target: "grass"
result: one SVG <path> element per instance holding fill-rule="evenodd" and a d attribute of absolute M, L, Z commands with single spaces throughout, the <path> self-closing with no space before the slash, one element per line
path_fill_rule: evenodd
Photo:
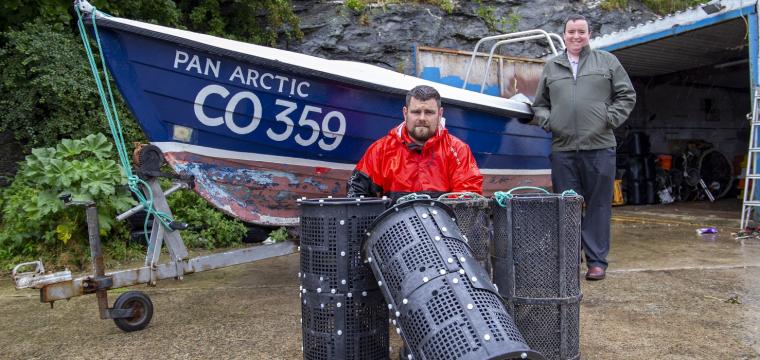
<path fill-rule="evenodd" d="M 609 11 L 614 10 L 621 10 L 627 8 L 628 4 L 628 0 L 603 0 L 599 5 L 601 9 Z"/>
<path fill-rule="evenodd" d="M 405 4 L 409 3 L 420 4 L 428 4 L 436 6 L 440 8 L 447 13 L 451 14 L 455 7 L 453 0 L 414 0 L 410 1 L 400 0 L 344 0 L 344 6 L 356 12 L 362 12 L 369 4 L 375 4 L 383 7 L 392 4 Z"/>
<path fill-rule="evenodd" d="M 651 10 L 656 13 L 660 15 L 664 15 L 689 8 L 690 7 L 698 5 L 704 2 L 704 0 L 642 0 L 643 4 Z"/>
<path fill-rule="evenodd" d="M 642 0 L 642 3 L 648 8 L 659 15 L 665 15 L 689 8 L 705 2 L 704 0 Z M 628 6 L 628 0 L 604 0 L 599 4 L 600 8 L 610 11 L 611 10 L 625 10 Z"/>

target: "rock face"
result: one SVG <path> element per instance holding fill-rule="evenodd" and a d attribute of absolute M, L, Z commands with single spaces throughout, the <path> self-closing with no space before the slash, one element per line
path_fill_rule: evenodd
<path fill-rule="evenodd" d="M 341 1 L 315 0 L 292 0 L 295 12 L 299 16 L 304 37 L 301 41 L 281 46 L 290 50 L 331 59 L 351 60 L 369 63 L 409 74 L 413 71 L 413 44 L 470 51 L 481 37 L 504 33 L 538 28 L 561 34 L 564 19 L 570 14 L 578 13 L 590 20 L 592 37 L 621 30 L 657 17 L 638 2 L 630 1 L 627 10 L 604 11 L 598 5 L 599 1 L 537 0 L 508 0 L 454 1 L 454 9 L 450 14 L 435 5 L 406 3 L 402 4 L 370 5 L 359 11 L 351 10 Z M 500 53 L 507 55 L 534 58 L 549 52 L 547 46 L 535 41 L 505 46 Z"/>

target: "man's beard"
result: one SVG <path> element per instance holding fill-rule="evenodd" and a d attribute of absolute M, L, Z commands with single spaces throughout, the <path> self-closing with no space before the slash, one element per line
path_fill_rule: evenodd
<path fill-rule="evenodd" d="M 415 127 L 410 133 L 409 131 L 409 136 L 413 139 L 420 142 L 424 142 L 431 138 L 433 134 L 433 131 L 426 127 Z"/>

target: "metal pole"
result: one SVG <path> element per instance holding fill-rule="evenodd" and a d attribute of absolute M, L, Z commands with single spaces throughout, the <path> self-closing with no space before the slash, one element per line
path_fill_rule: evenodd
<path fill-rule="evenodd" d="M 486 82 L 488 78 L 488 73 L 490 72 L 491 62 L 495 52 L 496 48 L 502 45 L 510 43 L 524 41 L 528 40 L 545 38 L 551 45 L 554 54 L 556 55 L 557 53 L 555 48 L 551 41 L 550 37 L 547 35 L 535 35 L 531 36 L 528 36 L 517 38 L 502 40 L 494 44 L 491 48 L 486 62 L 486 66 L 485 71 L 480 87 L 480 93 L 484 92 Z"/>
<path fill-rule="evenodd" d="M 97 207 L 94 202 L 86 205 L 86 215 L 88 227 L 88 236 L 91 254 L 94 277 L 97 281 L 105 277 L 105 268 L 101 245 L 101 241 L 99 235 L 99 227 Z M 110 319 L 106 289 L 97 289 L 96 292 L 100 316 L 101 319 Z"/>
<path fill-rule="evenodd" d="M 559 35 L 553 34 L 549 34 L 545 31 L 540 29 L 532 29 L 534 30 L 529 30 L 512 33 L 484 37 L 477 42 L 473 50 L 470 61 L 468 63 L 462 88 L 465 89 L 472 69 L 472 66 L 477 55 L 478 48 L 483 42 L 493 40 L 526 36 L 533 34 L 545 34 L 553 53 L 556 55 L 557 51 L 551 39 L 552 38 L 557 39 L 564 47 L 564 43 Z"/>
<path fill-rule="evenodd" d="M 121 221 L 126 219 L 136 213 L 144 209 L 144 204 L 139 204 L 116 217 L 116 220 Z M 188 183 L 176 183 L 164 192 L 164 195 L 167 196 L 180 189 L 184 189 L 189 188 Z"/>

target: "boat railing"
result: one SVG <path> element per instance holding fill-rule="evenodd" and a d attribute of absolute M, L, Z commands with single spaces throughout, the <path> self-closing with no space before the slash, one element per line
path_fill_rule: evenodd
<path fill-rule="evenodd" d="M 500 46 L 510 43 L 541 39 L 545 39 L 548 43 L 551 51 L 554 55 L 558 54 L 557 48 L 554 43 L 555 39 L 560 45 L 560 49 L 564 49 L 565 45 L 563 39 L 557 34 L 553 33 L 549 33 L 544 30 L 538 29 L 529 30 L 505 34 L 496 35 L 482 38 L 476 44 L 474 48 L 469 62 L 468 63 L 462 88 L 466 88 L 479 47 L 485 42 L 495 40 L 500 40 L 493 44 L 491 48 L 487 60 L 486 67 L 479 91 L 483 94 L 487 77 L 495 50 Z"/>

